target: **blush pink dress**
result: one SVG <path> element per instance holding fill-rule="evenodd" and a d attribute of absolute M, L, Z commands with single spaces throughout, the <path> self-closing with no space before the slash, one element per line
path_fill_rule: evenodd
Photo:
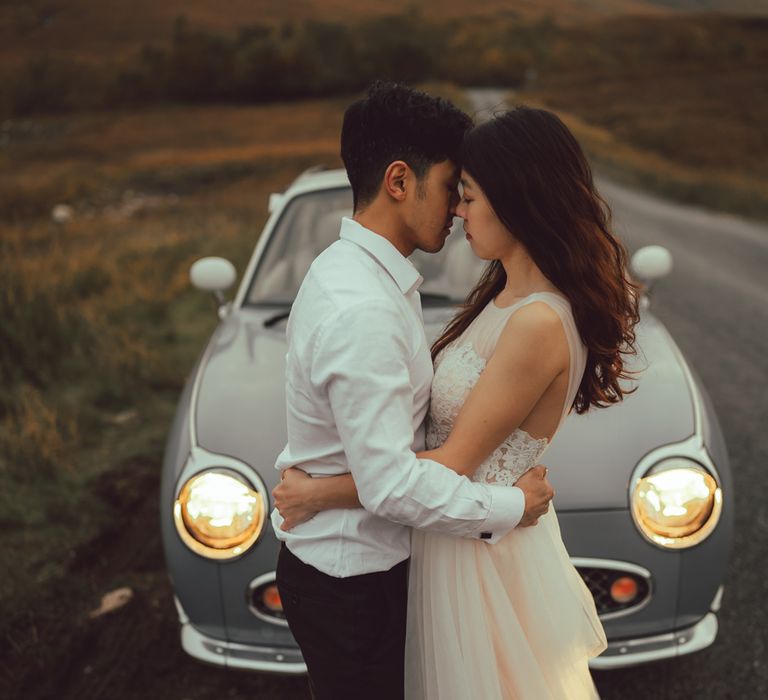
<path fill-rule="evenodd" d="M 587 663 L 606 648 L 606 639 L 592 596 L 572 564 L 563 543 L 555 510 L 552 506 L 534 527 L 515 529 L 494 545 L 425 531 L 413 530 L 410 571 L 406 655 L 406 699 L 411 700 L 576 700 L 598 697 Z M 428 449 L 436 448 L 445 441 L 466 398 L 482 372 L 508 319 L 517 310 L 528 303 L 545 302 L 558 313 L 568 340 L 570 355 L 569 385 L 560 423 L 568 415 L 586 365 L 586 349 L 579 337 L 568 300 L 555 293 L 536 293 L 504 309 L 490 302 L 467 329 L 436 360 L 427 437 Z M 475 481 L 512 486 L 521 475 L 540 462 L 549 442 L 517 429 L 493 452 L 472 477 Z"/>

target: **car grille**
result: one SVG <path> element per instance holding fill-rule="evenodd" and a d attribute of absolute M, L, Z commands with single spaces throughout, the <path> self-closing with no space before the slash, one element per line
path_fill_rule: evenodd
<path fill-rule="evenodd" d="M 597 611 L 600 616 L 608 616 L 618 613 L 628 612 L 644 604 L 650 596 L 651 591 L 650 582 L 647 578 L 630 571 L 595 567 L 577 566 L 577 570 L 592 594 L 595 601 Z M 637 584 L 638 590 L 636 597 L 632 600 L 624 603 L 617 602 L 612 597 L 610 592 L 612 584 L 618 579 L 624 577 L 631 578 Z"/>

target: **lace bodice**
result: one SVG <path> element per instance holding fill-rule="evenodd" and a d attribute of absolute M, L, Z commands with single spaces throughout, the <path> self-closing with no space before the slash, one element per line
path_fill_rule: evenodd
<path fill-rule="evenodd" d="M 450 433 L 456 418 L 466 398 L 485 368 L 486 360 L 479 356 L 470 342 L 458 346 L 454 343 L 441 354 L 439 364 L 436 368 L 432 388 L 432 398 L 427 429 L 427 448 L 433 449 L 443 444 Z M 537 464 L 548 443 L 547 439 L 534 439 L 523 430 L 518 429 L 500 444 L 473 475 L 471 480 L 504 485 L 513 485 L 521 475 Z"/>
<path fill-rule="evenodd" d="M 526 303 L 540 300 L 545 301 L 557 311 L 563 321 L 571 350 L 571 367 L 566 407 L 572 404 L 586 362 L 586 353 L 578 337 L 568 303 L 558 295 L 539 292 L 504 310 L 489 303 L 462 335 L 442 351 L 436 361 L 427 427 L 427 449 L 435 449 L 445 442 L 464 402 L 482 373 L 506 322 L 515 310 Z M 548 444 L 547 438 L 535 439 L 519 427 L 497 447 L 472 476 L 472 480 L 501 485 L 513 485 L 519 477 L 538 463 Z M 563 418 L 569 410 L 564 408 Z"/>

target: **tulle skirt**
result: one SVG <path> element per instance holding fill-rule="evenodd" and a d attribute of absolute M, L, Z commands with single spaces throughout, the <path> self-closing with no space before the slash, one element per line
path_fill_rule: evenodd
<path fill-rule="evenodd" d="M 556 515 L 552 507 L 536 526 L 514 530 L 495 545 L 414 529 L 410 570 L 406 656 L 406 700 L 578 700 L 599 697 L 588 670 L 588 660 L 606 649 L 606 638 L 591 595 L 570 560 L 561 538 Z"/>

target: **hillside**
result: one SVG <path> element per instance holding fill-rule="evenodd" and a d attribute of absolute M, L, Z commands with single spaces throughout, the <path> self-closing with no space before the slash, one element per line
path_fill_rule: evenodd
<path fill-rule="evenodd" d="M 12 0 L 0 4 L 0 60 L 7 65 L 14 65 L 40 53 L 65 54 L 71 58 L 112 61 L 124 58 L 146 44 L 163 45 L 169 41 L 176 19 L 183 16 L 193 26 L 212 33 L 230 33 L 249 25 L 309 19 L 320 19 L 349 23 L 370 17 L 397 14 L 416 8 L 428 18 L 436 20 L 496 16 L 529 22 L 547 18 L 565 26 L 623 15 L 661 16 L 683 12 L 715 12 L 768 16 L 768 0 L 474 0 L 470 5 L 464 0 L 370 0 L 363 3 L 350 0 L 228 0 L 224 4 L 203 0 L 131 0 Z"/>
<path fill-rule="evenodd" d="M 648 0 L 647 4 L 666 9 L 672 9 L 678 11 L 699 13 L 713 11 L 720 13 L 751 15 L 768 15 L 768 0 Z"/>
<path fill-rule="evenodd" d="M 548 17 L 567 24 L 623 14 L 668 14 L 671 9 L 651 0 L 474 0 L 470 5 L 464 0 L 370 0 L 363 3 L 346 0 L 228 0 L 224 3 L 215 3 L 208 0 L 131 0 L 67 0 L 25 0 L 0 5 L 0 59 L 15 63 L 39 52 L 64 53 L 81 58 L 120 59 L 147 43 L 164 44 L 169 40 L 176 19 L 183 15 L 192 26 L 214 33 L 233 32 L 247 25 L 307 19 L 319 19 L 352 22 L 369 17 L 400 13 L 416 6 L 426 17 L 438 19 L 499 15 L 528 21 Z"/>

